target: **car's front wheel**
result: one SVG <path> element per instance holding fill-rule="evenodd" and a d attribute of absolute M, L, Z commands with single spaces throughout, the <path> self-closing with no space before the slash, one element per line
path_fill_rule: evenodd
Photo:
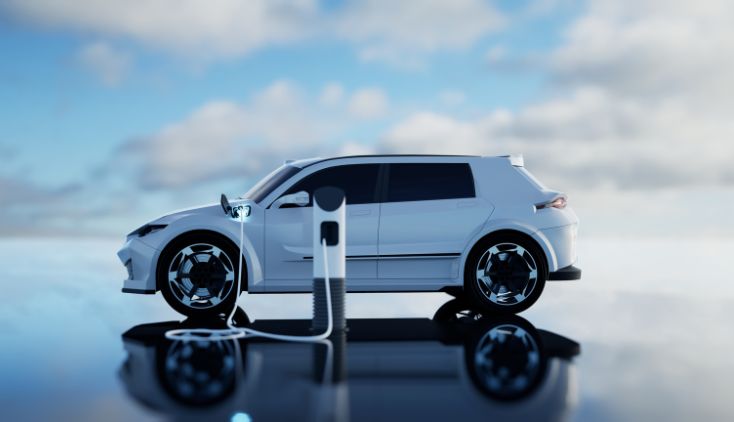
<path fill-rule="evenodd" d="M 521 312 L 531 306 L 541 294 L 547 278 L 547 266 L 541 250 L 534 242 L 519 234 L 509 233 L 486 237 L 474 247 L 467 260 L 465 270 L 465 290 L 478 306 L 486 312 L 500 314 L 509 314 Z"/>
<path fill-rule="evenodd" d="M 238 270 L 238 249 L 227 239 L 211 233 L 192 233 L 178 238 L 169 243 L 161 254 L 158 264 L 157 281 L 164 298 L 171 307 L 180 313 L 189 317 L 214 317 L 228 314 L 234 307 L 238 294 L 236 287 Z"/>

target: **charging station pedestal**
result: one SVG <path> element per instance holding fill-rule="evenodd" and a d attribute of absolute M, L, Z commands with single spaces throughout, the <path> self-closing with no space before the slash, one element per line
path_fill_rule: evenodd
<path fill-rule="evenodd" d="M 333 330 L 334 334 L 342 332 L 346 329 L 345 308 L 345 267 L 345 247 L 346 243 L 345 234 L 345 195 L 342 190 L 334 187 L 321 187 L 314 192 L 313 205 L 313 252 L 313 313 L 312 328 L 314 332 L 322 332 L 327 329 L 328 319 L 325 285 L 324 280 L 326 276 L 324 264 L 324 249 L 321 242 L 326 241 L 326 251 L 332 304 Z"/>

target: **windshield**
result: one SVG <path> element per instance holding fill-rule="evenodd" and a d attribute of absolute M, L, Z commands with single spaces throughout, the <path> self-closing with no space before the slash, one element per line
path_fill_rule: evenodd
<path fill-rule="evenodd" d="M 289 165 L 284 165 L 275 170 L 262 179 L 245 194 L 244 197 L 259 203 L 261 201 L 285 181 L 300 171 L 301 169 L 297 167 Z"/>

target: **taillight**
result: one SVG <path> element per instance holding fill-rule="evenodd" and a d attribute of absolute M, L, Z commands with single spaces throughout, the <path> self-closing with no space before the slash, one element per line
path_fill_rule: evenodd
<path fill-rule="evenodd" d="M 562 209 L 566 207 L 567 203 L 567 198 L 565 195 L 561 195 L 548 202 L 537 204 L 534 207 L 538 210 L 546 208 L 553 208 Z"/>

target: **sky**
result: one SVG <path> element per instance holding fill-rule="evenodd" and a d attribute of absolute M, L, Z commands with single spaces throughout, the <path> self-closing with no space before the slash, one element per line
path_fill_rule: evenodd
<path fill-rule="evenodd" d="M 482 1 L 478 0 L 328 1 L 305 0 L 193 1 L 0 0 L 0 219 L 0 236 L 121 236 L 146 221 L 176 209 L 217 201 L 221 192 L 237 196 L 286 159 L 364 153 L 524 154 L 526 167 L 549 186 L 566 192 L 581 219 L 581 236 L 734 237 L 734 118 L 734 3 L 727 0 L 594 0 Z"/>

